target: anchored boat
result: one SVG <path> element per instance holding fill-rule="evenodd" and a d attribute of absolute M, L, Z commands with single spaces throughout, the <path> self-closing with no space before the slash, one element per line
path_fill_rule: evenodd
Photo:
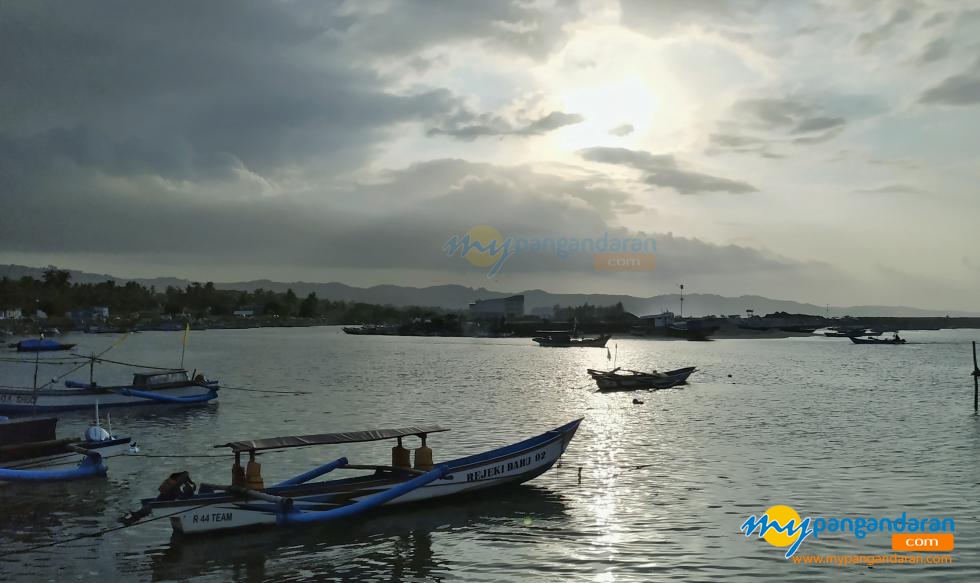
<path fill-rule="evenodd" d="M 573 338 L 573 333 L 568 331 L 538 331 L 539 337 L 531 338 L 541 346 L 552 347 L 604 347 L 611 337 L 609 334 L 603 334 L 597 337 L 589 338 Z"/>
<path fill-rule="evenodd" d="M 16 349 L 19 352 L 36 352 L 65 351 L 70 350 L 76 346 L 75 344 L 64 343 L 50 339 L 42 338 L 38 339 L 30 339 L 24 340 L 14 343 L 8 344 L 8 347 Z"/>
<path fill-rule="evenodd" d="M 54 481 L 78 479 L 106 475 L 107 469 L 104 459 L 138 450 L 129 437 L 117 437 L 101 426 L 96 408 L 96 423 L 89 427 L 81 439 L 56 437 L 57 418 L 37 418 L 12 420 L 0 416 L 0 481 L 21 482 Z"/>
<path fill-rule="evenodd" d="M 104 407 L 110 407 L 155 404 L 190 404 L 205 403 L 218 397 L 218 381 L 206 379 L 202 374 L 194 374 L 193 379 L 185 369 L 169 370 L 134 374 L 131 385 L 102 386 L 93 382 L 83 383 L 67 380 L 62 388 L 0 388 L 0 413 L 27 414 L 92 408 L 97 402 Z"/>
<path fill-rule="evenodd" d="M 142 500 L 142 508 L 121 518 L 122 523 L 132 524 L 155 512 L 169 516 L 175 533 L 193 534 L 255 526 L 281 526 L 325 522 L 361 514 L 381 506 L 428 500 L 528 481 L 547 471 L 563 454 L 583 419 L 579 419 L 537 436 L 500 448 L 438 464 L 433 464 L 432 451 L 426 444 L 427 435 L 448 430 L 438 425 L 240 441 L 216 446 L 229 448 L 235 457 L 230 485 L 201 484 L 199 490 L 186 472 L 172 474 L 160 487 L 160 497 Z M 342 457 L 266 488 L 255 455 L 259 451 L 318 445 L 330 445 L 381 440 L 396 439 L 398 444 L 393 448 L 391 465 L 357 465 Z M 368 475 L 324 481 L 312 481 L 326 473 L 343 470 L 369 471 Z M 403 437 L 419 436 L 422 445 L 415 450 L 414 468 L 410 463 L 410 452 L 402 444 Z M 250 459 L 244 469 L 241 464 L 241 455 L 247 453 Z"/>
<path fill-rule="evenodd" d="M 618 391 L 644 389 L 664 389 L 684 384 L 692 373 L 696 371 L 696 367 L 688 367 L 665 372 L 654 371 L 650 372 L 644 372 L 631 370 L 621 371 L 618 367 L 610 371 L 604 371 L 592 369 L 587 369 L 590 375 L 596 383 L 600 391 Z"/>
<path fill-rule="evenodd" d="M 896 334 L 891 338 L 886 339 L 874 338 L 861 338 L 853 336 L 849 339 L 856 344 L 905 344 L 907 341 Z"/>

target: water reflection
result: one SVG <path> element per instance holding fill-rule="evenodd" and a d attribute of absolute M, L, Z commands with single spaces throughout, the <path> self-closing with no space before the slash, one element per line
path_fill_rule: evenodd
<path fill-rule="evenodd" d="M 184 579 L 206 575 L 239 581 L 249 581 L 307 579 L 311 577 L 347 580 L 441 580 L 449 574 L 446 555 L 438 550 L 443 537 L 465 536 L 469 533 L 500 528 L 551 528 L 567 519 L 565 502 L 561 496 L 546 489 L 524 485 L 495 491 L 492 496 L 477 494 L 390 510 L 353 520 L 307 527 L 214 534 L 204 537 L 173 536 L 168 544 L 146 551 L 144 557 L 123 554 L 118 558 L 121 564 L 137 566 L 148 558 L 153 580 Z"/>

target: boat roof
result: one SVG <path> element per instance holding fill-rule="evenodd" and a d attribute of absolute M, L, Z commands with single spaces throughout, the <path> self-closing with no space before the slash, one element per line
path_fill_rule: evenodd
<path fill-rule="evenodd" d="M 391 429 L 381 429 L 351 432 L 318 434 L 301 436 L 289 436 L 268 438 L 248 441 L 238 441 L 214 446 L 217 448 L 228 447 L 235 453 L 284 448 L 375 441 L 410 436 L 419 436 L 431 433 L 448 431 L 450 429 L 435 425 L 425 425 Z"/>
<path fill-rule="evenodd" d="M 555 330 L 551 331 L 545 330 L 540 330 L 535 333 L 541 334 L 552 335 L 571 335 L 573 331 L 565 330 Z"/>

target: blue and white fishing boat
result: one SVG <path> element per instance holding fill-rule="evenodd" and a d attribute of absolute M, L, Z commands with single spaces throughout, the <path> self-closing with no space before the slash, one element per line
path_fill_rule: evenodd
<path fill-rule="evenodd" d="M 56 438 L 57 418 L 35 418 L 12 420 L 0 416 L 0 482 L 37 482 L 70 480 L 107 475 L 106 458 L 139 451 L 131 437 L 122 437 L 113 435 L 101 425 L 96 407 L 96 422 L 86 430 L 82 438 Z"/>
<path fill-rule="evenodd" d="M 326 522 L 358 515 L 382 506 L 429 500 L 528 481 L 547 471 L 564 453 L 583 419 L 579 419 L 537 436 L 497 449 L 437 464 L 433 464 L 432 451 L 426 444 L 427 434 L 448 431 L 439 425 L 275 438 L 233 442 L 217 446 L 230 448 L 235 457 L 230 486 L 202 484 L 198 490 L 187 472 L 172 474 L 160 487 L 160 497 L 142 500 L 142 508 L 121 518 L 122 523 L 133 524 L 155 512 L 169 517 L 175 534 L 193 534 L 260 526 L 284 526 Z M 356 465 L 342 457 L 266 488 L 255 455 L 264 450 L 373 441 L 397 438 L 397 445 L 393 448 L 391 465 Z M 326 473 L 342 470 L 370 471 L 368 475 L 332 480 L 312 481 Z M 402 446 L 403 437 L 419 436 L 422 445 L 415 450 L 414 468 L 410 463 L 410 451 Z M 241 464 L 241 455 L 247 453 L 250 458 L 245 469 Z"/>
<path fill-rule="evenodd" d="M 64 388 L 49 386 L 37 389 L 27 388 L 0 388 L 0 413 L 13 414 L 30 414 L 93 408 L 97 402 L 103 407 L 111 407 L 162 404 L 201 404 L 217 398 L 219 386 L 217 380 L 210 380 L 199 374 L 192 375 L 183 369 L 134 374 L 130 385 L 102 386 L 94 382 L 84 383 L 69 380 L 64 382 Z"/>

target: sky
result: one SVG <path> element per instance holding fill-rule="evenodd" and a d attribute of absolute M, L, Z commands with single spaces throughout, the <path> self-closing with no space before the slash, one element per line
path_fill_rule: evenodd
<path fill-rule="evenodd" d="M 976 312 L 980 295 L 980 4 L 950 1 L 619 0 L 413 1 L 7 2 L 0 11 L 0 263 L 63 267 L 130 277 L 173 276 L 220 282 L 254 279 L 421 286 L 454 283 L 500 290 L 652 295 L 677 291 L 764 296 L 833 305 L 886 304 Z M 442 249 L 447 240 L 486 225 L 511 238 L 654 238 L 657 268 L 642 272 L 595 271 L 590 254 L 528 253 L 508 259 L 496 275 Z"/>

